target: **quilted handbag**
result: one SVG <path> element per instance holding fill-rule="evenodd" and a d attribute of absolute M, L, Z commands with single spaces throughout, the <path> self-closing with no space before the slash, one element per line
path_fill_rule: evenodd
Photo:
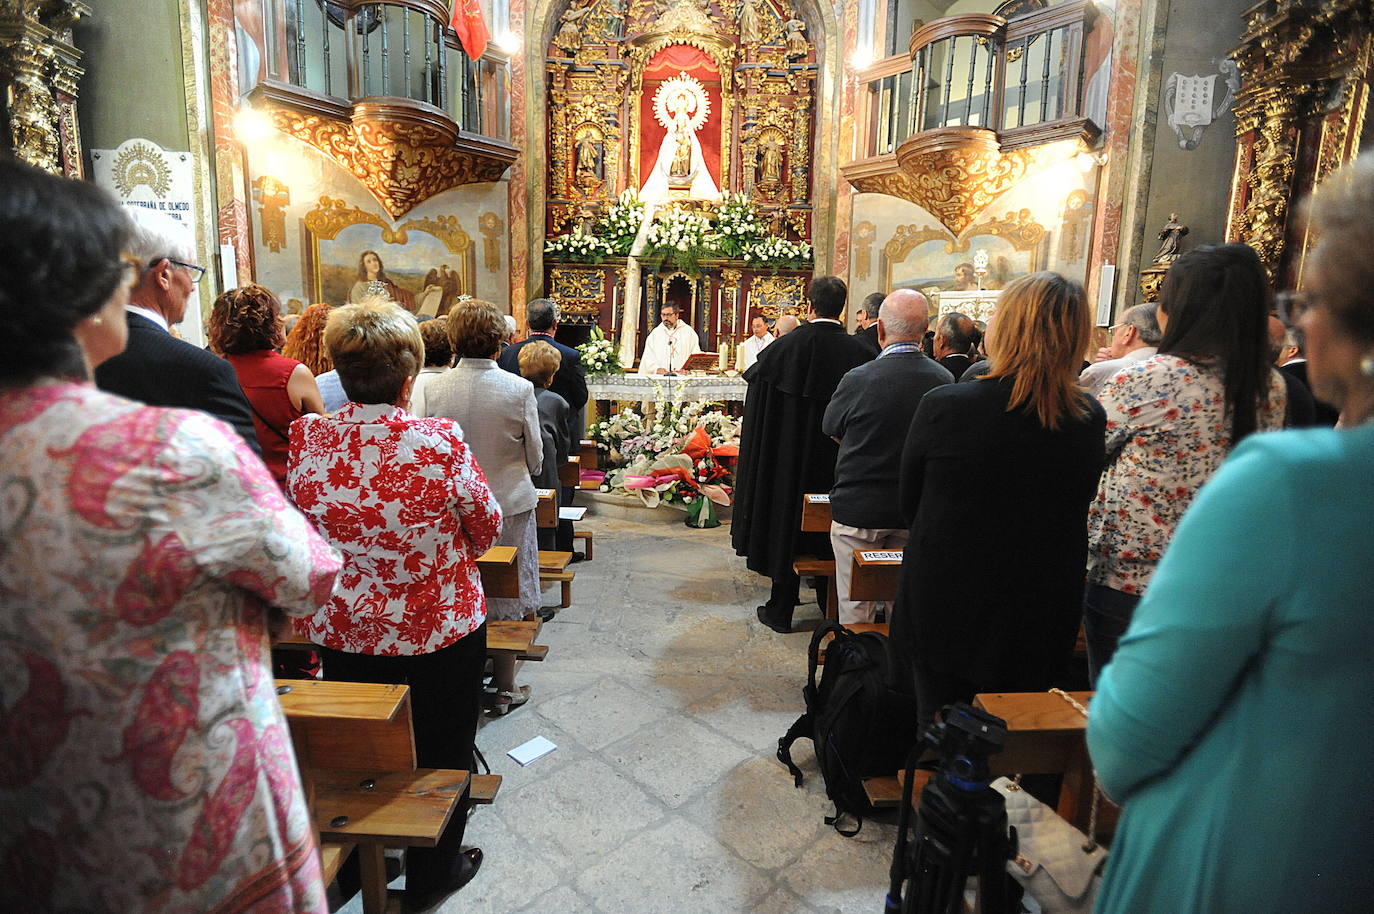
<path fill-rule="evenodd" d="M 1016 829 L 1018 846 L 1016 855 L 1008 864 L 1008 871 L 1026 891 L 1026 908 L 1048 914 L 1091 914 L 1107 853 L 1057 814 L 1055 810 L 1036 799 L 1009 778 L 998 778 L 991 786 L 1005 796 L 1008 824 Z"/>

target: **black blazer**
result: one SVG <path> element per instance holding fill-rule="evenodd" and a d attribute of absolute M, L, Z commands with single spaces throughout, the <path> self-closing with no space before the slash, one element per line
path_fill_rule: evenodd
<path fill-rule="evenodd" d="M 1057 430 L 1048 430 L 1026 409 L 1007 410 L 1013 379 L 999 378 L 947 385 L 925 393 L 914 415 L 903 452 L 900 503 L 911 529 L 891 625 L 890 650 L 905 678 L 921 668 L 954 677 L 980 691 L 1043 691 L 1056 684 L 1073 646 L 1081 617 L 1087 548 L 1086 518 L 1105 462 L 1105 410 L 1093 399 L 1086 418 L 1066 418 Z"/>
<path fill-rule="evenodd" d="M 1313 403 L 1312 424 L 1318 426 L 1333 427 L 1339 419 L 1339 411 L 1323 401 L 1318 400 L 1312 395 L 1308 379 L 1307 364 L 1306 360 L 1291 362 L 1278 368 L 1285 378 L 1297 381 L 1307 390 Z M 1289 383 L 1290 401 L 1293 396 L 1293 386 Z"/>
<path fill-rule="evenodd" d="M 575 444 L 581 440 L 581 429 L 577 427 L 580 414 L 588 399 L 585 375 L 580 359 L 580 353 L 574 348 L 557 341 L 548 336 L 539 335 L 530 337 L 503 350 L 498 357 L 497 364 L 506 371 L 519 375 L 519 354 L 521 349 L 530 343 L 541 340 L 550 343 L 559 351 L 562 361 L 549 389 L 563 398 L 569 405 L 569 440 Z"/>
<path fill-rule="evenodd" d="M 877 325 L 875 321 L 869 328 L 856 330 L 852 335 L 870 347 L 876 355 L 880 350 L 877 333 Z"/>
<path fill-rule="evenodd" d="M 230 363 L 205 350 L 172 336 L 157 324 L 137 314 L 127 311 L 128 341 L 125 351 L 97 367 L 94 380 L 100 389 L 154 406 L 193 409 L 205 412 L 231 425 L 255 453 L 261 454 L 249 406 Z"/>

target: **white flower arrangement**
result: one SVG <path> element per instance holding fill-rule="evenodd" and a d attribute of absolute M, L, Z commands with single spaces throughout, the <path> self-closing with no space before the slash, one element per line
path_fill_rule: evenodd
<path fill-rule="evenodd" d="M 607 339 L 599 327 L 594 327 L 589 342 L 577 347 L 581 357 L 581 362 L 587 374 L 615 374 L 622 370 L 617 346 L 611 341 Z"/>
<path fill-rule="evenodd" d="M 630 251 L 634 240 L 638 233 L 645 216 L 646 206 L 637 196 L 633 190 L 625 190 L 616 202 L 611 205 L 596 223 L 595 232 L 617 256 L 627 255 Z"/>
<path fill-rule="evenodd" d="M 726 193 L 717 212 L 716 232 L 717 240 L 716 247 L 725 255 L 736 258 L 754 242 L 764 237 L 765 227 L 756 210 L 747 195 Z"/>
<path fill-rule="evenodd" d="M 748 262 L 779 266 L 806 263 L 811 261 L 813 256 L 812 246 L 805 242 L 793 242 L 781 237 L 769 237 L 748 245 L 743 252 L 743 259 Z"/>
<path fill-rule="evenodd" d="M 580 225 L 573 233 L 548 239 L 545 245 L 545 254 L 561 254 L 567 259 L 597 262 L 613 253 L 611 246 L 601 238 L 584 232 Z"/>

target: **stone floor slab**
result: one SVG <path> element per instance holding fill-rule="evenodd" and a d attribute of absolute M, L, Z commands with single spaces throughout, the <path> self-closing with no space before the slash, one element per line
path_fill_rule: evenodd
<path fill-rule="evenodd" d="M 714 784 L 749 757 L 747 751 L 690 720 L 666 717 L 644 727 L 636 733 L 607 748 L 602 755 L 672 809 L 676 808 L 709 786 Z"/>

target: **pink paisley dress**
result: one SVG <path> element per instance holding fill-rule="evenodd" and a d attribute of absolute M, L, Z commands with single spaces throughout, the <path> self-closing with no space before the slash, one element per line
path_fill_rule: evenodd
<path fill-rule="evenodd" d="M 264 606 L 270 604 L 301 617 L 327 601 L 341 560 L 285 500 L 260 460 L 225 425 L 201 413 L 145 407 L 81 384 L 55 382 L 0 393 L 0 670 L 0 887 L 0 909 L 28 911 L 325 912 L 317 852 L 286 726 L 272 685 Z"/>

